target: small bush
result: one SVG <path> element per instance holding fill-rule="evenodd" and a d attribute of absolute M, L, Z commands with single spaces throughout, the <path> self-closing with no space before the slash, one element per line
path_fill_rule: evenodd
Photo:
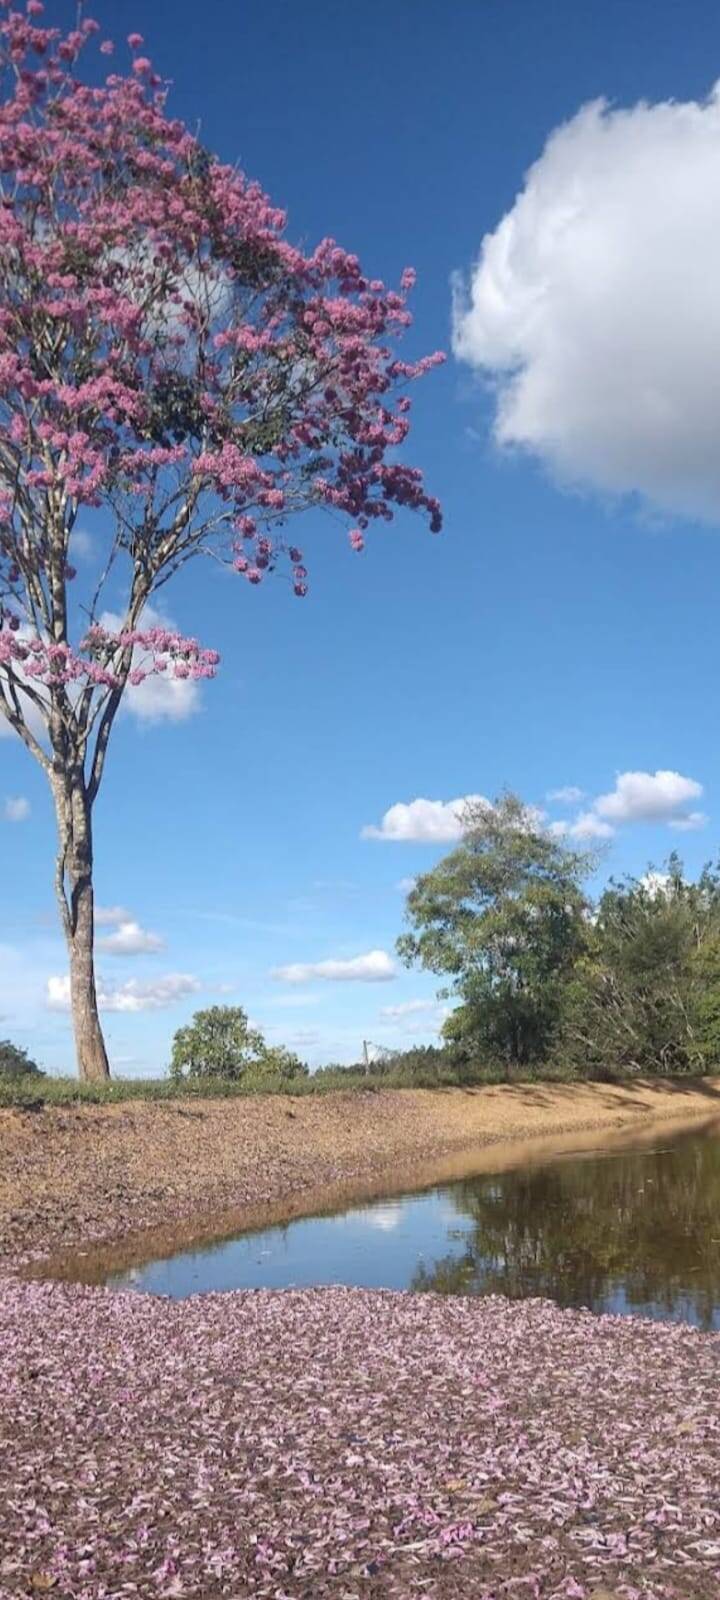
<path fill-rule="evenodd" d="M 27 1050 L 14 1044 L 8 1040 L 0 1041 L 0 1080 L 15 1080 L 31 1077 L 43 1077 L 44 1075 L 39 1067 L 28 1055 Z"/>
<path fill-rule="evenodd" d="M 292 1081 L 307 1075 L 308 1069 L 293 1053 L 282 1047 L 268 1046 L 259 1030 L 250 1028 L 246 1012 L 240 1007 L 216 1006 L 196 1012 L 190 1024 L 178 1030 L 174 1036 L 170 1073 L 174 1082 L 215 1079 L 233 1083 L 254 1081 L 259 1088 L 268 1080 Z"/>

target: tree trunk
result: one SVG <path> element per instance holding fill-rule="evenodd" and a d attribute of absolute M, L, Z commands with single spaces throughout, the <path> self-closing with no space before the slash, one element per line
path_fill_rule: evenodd
<path fill-rule="evenodd" d="M 68 948 L 71 1007 L 79 1075 L 85 1081 L 106 1080 L 111 1074 L 98 1011 L 94 965 L 94 905 L 91 809 L 83 776 L 66 776 L 58 783 L 53 785 L 59 837 L 56 877 L 56 891 Z"/>
<path fill-rule="evenodd" d="M 79 885 L 75 896 L 76 912 L 75 930 L 68 942 L 70 969 L 71 1005 L 79 1074 L 82 1079 L 91 1080 L 107 1079 L 111 1074 L 98 1011 L 94 966 L 94 892 L 91 877 L 83 884 Z"/>

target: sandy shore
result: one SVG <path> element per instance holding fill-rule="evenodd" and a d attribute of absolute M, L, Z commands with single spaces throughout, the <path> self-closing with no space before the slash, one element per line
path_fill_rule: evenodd
<path fill-rule="evenodd" d="M 496 1159 L 526 1159 L 531 1152 L 510 1150 L 513 1141 L 545 1141 L 564 1134 L 640 1127 L 662 1118 L 685 1120 L 720 1115 L 720 1078 L 693 1084 L 637 1082 L 631 1086 L 534 1084 L 465 1090 L 350 1093 L 301 1098 L 270 1097 L 186 1103 L 128 1102 L 113 1106 L 0 1112 L 0 1259 L 70 1251 L 94 1241 L 124 1241 L 148 1230 L 169 1230 L 167 1248 L 172 1248 L 172 1230 L 202 1236 L 204 1227 L 215 1231 L 223 1212 L 228 1230 L 277 1220 L 354 1198 L 430 1180 L 436 1167 L 455 1153 L 493 1151 Z"/>

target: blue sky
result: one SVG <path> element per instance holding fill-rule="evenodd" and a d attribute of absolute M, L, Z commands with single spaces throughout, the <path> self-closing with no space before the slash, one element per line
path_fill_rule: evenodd
<path fill-rule="evenodd" d="M 408 454 L 443 501 L 446 530 L 436 539 L 409 515 L 373 534 L 360 558 L 321 516 L 301 532 L 312 588 L 302 603 L 281 582 L 255 591 L 219 575 L 188 573 L 166 599 L 173 618 L 222 652 L 222 670 L 183 719 L 123 717 L 96 816 L 98 902 L 119 912 L 98 931 L 112 942 L 124 922 L 156 936 L 159 948 L 99 954 L 104 991 L 140 1008 L 105 1012 L 114 1068 L 130 1075 L 164 1068 L 173 1031 L 199 1004 L 241 1002 L 273 1040 L 289 1042 L 312 1062 L 356 1058 L 363 1037 L 389 1045 L 433 1037 L 435 980 L 371 962 L 358 976 L 272 977 L 274 969 L 392 953 L 403 915 L 402 880 L 432 865 L 448 842 L 361 837 L 394 806 L 512 788 L 570 826 L 586 813 L 608 829 L 603 875 L 644 868 L 678 846 L 691 872 L 719 848 L 719 766 L 713 711 L 719 666 L 720 500 L 715 479 L 720 332 L 691 277 L 716 246 L 705 230 L 704 175 L 720 152 L 710 94 L 720 69 L 720 14 L 699 0 L 572 1 L 458 0 L 448 6 L 369 0 L 360 12 L 331 0 L 106 4 L 93 8 L 116 38 L 140 27 L 157 67 L 175 81 L 170 105 L 227 159 L 237 159 L 289 212 L 289 236 L 308 246 L 329 232 L 390 283 L 409 262 L 418 269 L 407 355 L 452 347 L 451 280 L 459 272 L 475 293 L 475 314 L 455 328 L 464 353 L 417 385 Z M 42 775 L 13 739 L 0 739 L 0 802 L 25 800 L 0 822 L 4 907 L 0 1031 L 26 1044 L 50 1070 L 73 1067 L 68 1015 L 47 1005 L 47 980 L 66 971 L 52 896 L 53 821 Z M 599 96 L 620 110 L 648 101 L 649 115 L 616 120 L 613 111 L 578 124 L 543 162 L 524 210 L 515 204 L 551 133 Z M 510 266 L 500 243 L 472 279 L 482 240 L 510 218 Z M 589 202 L 594 226 L 555 233 L 570 204 Z M 676 782 L 616 786 L 618 774 L 676 774 Z M 588 799 L 547 803 L 549 790 L 579 788 Z M 521 391 L 507 389 L 508 361 L 528 378 Z M 399 831 L 428 831 L 412 812 Z M 124 948 L 149 941 L 126 931 Z M 503 315 L 491 312 L 499 283 Z"/>

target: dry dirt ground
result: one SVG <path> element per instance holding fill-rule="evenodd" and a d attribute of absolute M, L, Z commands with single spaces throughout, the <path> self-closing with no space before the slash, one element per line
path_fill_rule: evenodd
<path fill-rule="evenodd" d="M 23 1255 L 70 1250 L 94 1240 L 122 1240 L 140 1230 L 185 1228 L 201 1234 L 203 1217 L 217 1233 L 220 1212 L 228 1213 L 228 1228 L 270 1221 L 415 1181 L 419 1170 L 451 1154 L 518 1139 L 537 1140 L 564 1133 L 640 1126 L 665 1117 L 684 1119 L 720 1114 L 720 1078 L 692 1084 L 637 1082 L 631 1086 L 531 1084 L 463 1090 L 350 1092 L 311 1097 L 267 1097 L 186 1103 L 129 1102 L 107 1107 L 84 1106 L 27 1111 L 0 1111 L 0 1261 Z"/>

